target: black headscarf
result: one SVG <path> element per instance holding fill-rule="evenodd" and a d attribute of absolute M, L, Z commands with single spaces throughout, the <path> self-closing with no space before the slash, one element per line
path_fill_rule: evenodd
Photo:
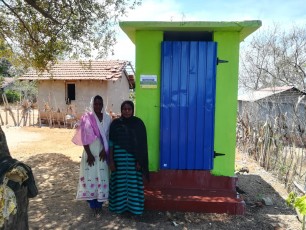
<path fill-rule="evenodd" d="M 146 127 L 141 119 L 133 115 L 127 119 L 121 115 L 121 117 L 114 120 L 110 127 L 110 132 L 109 137 L 112 142 L 117 145 L 124 149 L 128 152 L 134 155 L 139 164 L 140 164 L 143 175 L 149 180 L 148 159 L 148 153 L 147 140 Z M 124 101 L 121 105 L 121 114 L 124 105 L 128 104 L 132 107 L 132 111 L 134 115 L 134 103 L 131 101 Z"/>

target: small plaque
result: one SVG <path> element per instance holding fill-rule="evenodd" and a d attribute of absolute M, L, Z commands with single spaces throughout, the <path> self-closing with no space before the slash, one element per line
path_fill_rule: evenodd
<path fill-rule="evenodd" d="M 140 87 L 143 88 L 157 88 L 157 75 L 140 75 Z"/>

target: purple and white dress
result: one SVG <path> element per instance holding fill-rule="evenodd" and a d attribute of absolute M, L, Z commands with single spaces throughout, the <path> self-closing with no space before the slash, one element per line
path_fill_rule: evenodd
<path fill-rule="evenodd" d="M 108 141 L 109 129 L 111 121 L 111 117 L 107 113 L 103 112 L 103 118 L 102 122 L 100 122 L 94 112 L 88 112 L 83 115 L 78 126 L 75 135 L 71 141 L 77 145 L 89 145 L 91 152 L 95 158 L 94 165 L 90 167 L 87 162 L 87 154 L 85 150 L 83 151 L 80 166 L 80 170 L 77 191 L 76 200 L 92 200 L 97 199 L 97 201 L 102 202 L 108 200 L 109 190 L 109 170 L 108 166 L 107 161 L 103 161 L 99 159 L 99 155 L 103 148 L 104 148 L 108 158 Z"/>

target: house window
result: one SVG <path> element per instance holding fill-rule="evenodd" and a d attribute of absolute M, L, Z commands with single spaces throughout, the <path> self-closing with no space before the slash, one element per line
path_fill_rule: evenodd
<path fill-rule="evenodd" d="M 73 83 L 67 83 L 66 86 L 66 100 L 67 104 L 71 104 L 69 103 L 73 100 L 75 100 L 75 84 Z"/>

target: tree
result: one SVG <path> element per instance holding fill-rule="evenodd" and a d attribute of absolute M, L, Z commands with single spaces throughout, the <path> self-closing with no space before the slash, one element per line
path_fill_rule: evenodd
<path fill-rule="evenodd" d="M 239 87 L 241 88 L 255 90 L 262 88 L 289 85 L 304 91 L 306 90 L 306 69 L 306 28 L 293 25 L 289 30 L 283 29 L 276 24 L 267 30 L 258 31 L 251 41 L 242 49 L 240 61 L 241 61 L 239 81 Z"/>
<path fill-rule="evenodd" d="M 9 72 L 10 66 L 11 68 L 11 64 L 7 59 L 3 58 L 0 58 L 0 76 L 3 77 L 11 77 L 10 73 Z"/>
<path fill-rule="evenodd" d="M 127 10 L 131 9 L 140 4 L 141 0 L 51 0 L 47 1 L 43 0 L 0 0 L 0 56 L 11 60 L 13 65 L 22 64 L 26 67 L 31 66 L 41 70 L 45 69 L 49 63 L 55 62 L 59 58 L 67 57 L 75 58 L 80 57 L 103 58 L 110 52 L 112 52 L 112 48 L 116 41 L 114 25 L 118 22 L 119 17 L 126 14 Z"/>
<path fill-rule="evenodd" d="M 20 94 L 19 96 L 22 96 L 22 98 L 30 100 L 32 102 L 36 102 L 38 93 L 37 82 L 35 81 L 17 81 L 19 80 L 15 81 L 13 86 L 12 89 Z M 18 99 L 20 99 L 19 97 Z"/>
<path fill-rule="evenodd" d="M 255 34 L 250 42 L 245 44 L 241 53 L 240 65 L 239 87 L 245 90 L 257 90 L 268 87 L 272 88 L 284 86 L 291 86 L 300 90 L 291 89 L 282 93 L 279 92 L 272 95 L 264 94 L 269 91 L 263 91 L 251 100 L 240 101 L 239 116 L 237 127 L 238 132 L 237 137 L 237 144 L 238 148 L 248 152 L 251 155 L 268 171 L 272 171 L 282 182 L 289 191 L 296 186 L 295 183 L 305 185 L 306 177 L 306 169 L 303 163 L 305 158 L 306 136 L 305 128 L 306 114 L 306 99 L 305 95 L 306 87 L 306 27 L 301 27 L 294 25 L 288 29 L 282 28 L 278 25 L 274 25 L 268 29 L 259 31 Z M 297 199 L 292 196 L 289 202 L 305 214 L 306 200 L 304 196 Z M 251 92 L 248 96 L 252 96 Z"/>

